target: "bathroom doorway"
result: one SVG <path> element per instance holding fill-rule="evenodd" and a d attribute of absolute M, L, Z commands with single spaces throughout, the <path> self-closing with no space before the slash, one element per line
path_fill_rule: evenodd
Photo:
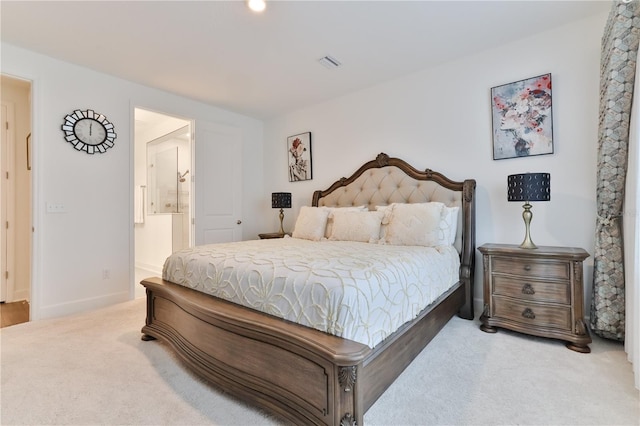
<path fill-rule="evenodd" d="M 135 108 L 134 198 L 135 286 L 135 297 L 144 297 L 144 289 L 139 283 L 141 279 L 153 276 L 161 276 L 164 261 L 172 252 L 192 246 L 193 237 L 192 184 L 192 121 L 140 108 Z"/>

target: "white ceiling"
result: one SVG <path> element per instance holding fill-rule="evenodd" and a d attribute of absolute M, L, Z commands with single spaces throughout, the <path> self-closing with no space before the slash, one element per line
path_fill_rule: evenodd
<path fill-rule="evenodd" d="M 349 93 L 466 55 L 491 48 L 610 9 L 612 1 L 480 1 L 268 1 L 266 11 L 261 14 L 250 12 L 243 1 L 13 1 L 1 0 L 0 4 L 2 41 L 122 78 L 261 119 L 267 118 Z M 343 63 L 339 69 L 326 69 L 316 60 L 329 54 Z"/>

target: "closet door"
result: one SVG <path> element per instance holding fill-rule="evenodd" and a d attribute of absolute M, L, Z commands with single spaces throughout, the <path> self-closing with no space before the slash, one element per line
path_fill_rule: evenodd
<path fill-rule="evenodd" d="M 194 190 L 195 198 L 194 215 L 195 225 L 194 229 L 195 245 L 236 241 L 242 240 L 242 131 L 238 128 L 206 122 L 195 121 L 195 142 L 193 158 L 195 171 L 194 178 Z"/>

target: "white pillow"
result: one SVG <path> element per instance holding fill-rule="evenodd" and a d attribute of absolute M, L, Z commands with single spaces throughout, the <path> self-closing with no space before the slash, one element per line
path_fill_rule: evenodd
<path fill-rule="evenodd" d="M 325 233 L 325 238 L 330 238 L 332 230 L 333 224 L 333 217 L 331 213 L 335 211 L 368 211 L 368 207 L 364 206 L 344 207 L 329 207 L 325 206 L 321 207 L 329 211 Z"/>
<path fill-rule="evenodd" d="M 383 244 L 386 240 L 387 227 L 389 223 L 393 209 L 394 203 L 388 205 L 382 206 L 376 206 L 375 209 L 377 212 L 381 212 L 383 214 L 381 226 L 380 231 L 380 240 Z"/>
<path fill-rule="evenodd" d="M 307 206 L 302 206 L 297 218 L 292 235 L 293 238 L 305 239 L 309 240 L 318 241 L 324 237 L 329 212 L 327 209 Z"/>
<path fill-rule="evenodd" d="M 333 220 L 332 232 L 329 239 L 336 241 L 348 241 L 369 242 L 374 243 L 379 241 L 380 229 L 383 213 L 372 211 L 341 211 L 345 209 L 340 209 L 332 212 Z"/>
<path fill-rule="evenodd" d="M 376 211 L 384 213 L 386 215 L 390 215 L 393 209 L 393 206 L 399 203 L 393 203 L 389 205 L 380 206 L 376 206 L 375 209 Z"/>
<path fill-rule="evenodd" d="M 442 210 L 441 217 L 436 236 L 436 245 L 454 245 L 456 237 L 459 207 L 449 207 L 444 205 Z"/>
<path fill-rule="evenodd" d="M 444 204 L 435 202 L 433 203 L 416 203 L 404 204 L 400 203 L 394 204 L 389 222 L 386 230 L 385 243 L 395 245 L 434 246 L 438 245 L 438 230 L 441 220 Z"/>

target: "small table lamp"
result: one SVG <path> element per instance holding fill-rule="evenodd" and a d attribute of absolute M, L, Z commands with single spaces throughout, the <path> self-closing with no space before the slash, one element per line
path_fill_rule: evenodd
<path fill-rule="evenodd" d="M 537 247 L 532 241 L 530 235 L 530 224 L 532 217 L 531 206 L 530 201 L 550 201 L 550 173 L 526 173 L 523 174 L 508 175 L 508 201 L 525 201 L 524 207 L 523 217 L 526 228 L 525 238 L 520 247 L 527 249 L 536 249 Z"/>
<path fill-rule="evenodd" d="M 273 192 L 272 195 L 272 208 L 279 208 L 280 210 L 279 219 L 280 217 L 280 228 L 279 233 L 284 236 L 285 233 L 283 227 L 283 221 L 284 217 L 283 208 L 291 208 L 291 193 L 283 192 Z"/>

